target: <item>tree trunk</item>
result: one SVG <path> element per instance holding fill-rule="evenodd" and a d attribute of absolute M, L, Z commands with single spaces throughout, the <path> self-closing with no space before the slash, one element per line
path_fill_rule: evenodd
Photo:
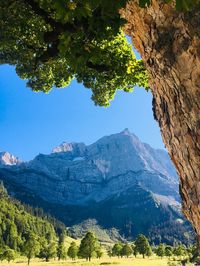
<path fill-rule="evenodd" d="M 153 110 L 155 118 L 158 122 L 160 127 L 163 140 L 180 177 L 180 194 L 182 198 L 182 206 L 183 212 L 187 218 L 192 224 L 195 230 L 200 252 L 200 8 L 196 7 L 193 11 L 184 13 L 176 11 L 173 7 L 158 0 L 153 0 L 151 6 L 143 9 L 139 7 L 136 0 L 132 0 L 127 5 L 125 9 L 121 10 L 121 14 L 128 20 L 125 30 L 132 38 L 133 45 L 138 49 L 145 64 L 150 78 L 150 85 L 153 95 Z"/>

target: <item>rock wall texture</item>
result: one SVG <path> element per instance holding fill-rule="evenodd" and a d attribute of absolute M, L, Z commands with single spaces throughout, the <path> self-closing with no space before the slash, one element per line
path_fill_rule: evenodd
<path fill-rule="evenodd" d="M 153 109 L 155 117 L 160 126 L 163 140 L 175 165 L 180 177 L 180 191 L 182 199 L 182 205 L 184 214 L 191 222 L 195 229 L 200 248 L 200 48 L 200 10 L 199 6 L 190 12 L 177 12 L 170 4 L 165 4 L 161 1 L 153 0 L 151 7 L 143 9 L 139 8 L 137 1 L 129 1 L 125 9 L 121 11 L 122 15 L 127 19 L 126 31 L 132 38 L 133 43 L 140 53 L 149 73 L 150 85 L 153 95 Z"/>

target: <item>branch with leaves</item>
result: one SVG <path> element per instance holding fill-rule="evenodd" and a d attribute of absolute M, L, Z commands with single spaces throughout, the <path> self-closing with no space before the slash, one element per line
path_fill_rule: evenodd
<path fill-rule="evenodd" d="M 120 17 L 119 10 L 126 6 L 127 0 L 115 0 L 111 1 L 99 0 L 76 0 L 72 1 L 68 0 L 9 0 L 0 2 L 0 64 L 8 64 L 15 65 L 17 74 L 22 78 L 28 80 L 27 85 L 34 91 L 42 91 L 46 93 L 50 91 L 53 87 L 65 87 L 70 84 L 71 80 L 75 78 L 87 88 L 91 88 L 92 92 L 92 98 L 96 104 L 107 106 L 114 96 L 117 90 L 132 91 L 134 86 L 138 85 L 148 89 L 148 79 L 145 68 L 141 60 L 136 60 L 132 48 L 128 43 L 124 34 L 122 28 L 126 21 Z M 199 0 L 176 0 L 176 5 L 177 9 L 183 9 L 187 10 L 199 3 Z M 146 7 L 151 4 L 151 0 L 139 0 L 140 7 Z M 166 1 L 171 4 L 174 1 Z"/>

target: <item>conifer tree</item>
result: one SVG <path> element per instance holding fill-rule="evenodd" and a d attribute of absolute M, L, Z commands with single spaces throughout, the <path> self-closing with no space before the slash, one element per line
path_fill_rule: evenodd
<path fill-rule="evenodd" d="M 103 253 L 99 245 L 99 248 L 96 249 L 96 256 L 99 260 L 103 255 Z"/>
<path fill-rule="evenodd" d="M 70 244 L 70 246 L 68 250 L 67 255 L 73 260 L 75 260 L 78 254 L 78 247 L 74 241 Z"/>
<path fill-rule="evenodd" d="M 0 245 L 0 261 L 1 263 L 4 259 L 3 253 L 3 249 Z"/>
<path fill-rule="evenodd" d="M 184 256 L 186 253 L 186 248 L 182 245 L 178 245 L 178 246 L 174 248 L 173 254 L 178 257 Z"/>
<path fill-rule="evenodd" d="M 28 266 L 30 263 L 31 259 L 35 257 L 39 253 L 40 249 L 40 244 L 39 244 L 37 236 L 32 233 L 29 233 L 29 234 L 25 242 L 24 247 L 24 253 L 26 256 L 28 260 Z"/>
<path fill-rule="evenodd" d="M 113 256 L 112 249 L 110 247 L 107 251 L 108 256 L 111 258 Z"/>
<path fill-rule="evenodd" d="M 119 242 L 119 243 L 114 244 L 113 249 L 112 247 L 112 252 L 113 256 L 118 256 L 118 259 L 121 255 L 121 253 L 123 246 L 122 247 L 122 243 Z"/>
<path fill-rule="evenodd" d="M 130 245 L 128 244 L 124 244 L 122 248 L 121 253 L 122 256 L 126 256 L 128 258 L 133 252 L 133 251 Z"/>
<path fill-rule="evenodd" d="M 58 260 L 62 259 L 66 259 L 67 255 L 67 251 L 65 245 L 65 236 L 66 235 L 62 234 L 59 236 L 59 240 L 57 250 L 57 254 Z"/>
<path fill-rule="evenodd" d="M 40 257 L 45 259 L 47 263 L 51 258 L 55 258 L 57 255 L 57 244 L 55 240 L 52 240 L 48 241 L 47 239 L 43 238 L 41 246 L 41 250 L 39 256 Z"/>
<path fill-rule="evenodd" d="M 97 250 L 99 246 L 98 242 L 96 238 L 92 232 L 87 232 L 85 236 L 81 241 L 81 243 L 79 249 L 78 255 L 83 258 L 90 261 L 93 256 L 96 256 L 96 250 Z"/>
<path fill-rule="evenodd" d="M 149 257 L 152 256 L 153 253 L 152 250 L 151 246 L 149 245 L 147 249 L 146 255 Z"/>
<path fill-rule="evenodd" d="M 165 248 L 165 255 L 170 258 L 173 254 L 173 248 L 171 246 L 167 245 Z"/>
<path fill-rule="evenodd" d="M 4 185 L 2 179 L 0 182 L 0 198 L 3 197 L 7 197 L 8 195 L 7 191 Z"/>
<path fill-rule="evenodd" d="M 148 240 L 144 235 L 140 234 L 135 241 L 135 247 L 138 252 L 138 253 L 142 254 L 143 258 L 145 258 L 145 255 L 148 255 L 150 249 L 150 245 Z"/>
<path fill-rule="evenodd" d="M 15 251 L 9 248 L 10 247 L 5 247 L 5 248 L 2 255 L 2 260 L 7 260 L 9 262 L 15 259 L 16 255 Z"/>
<path fill-rule="evenodd" d="M 164 244 L 161 243 L 161 245 L 160 243 L 156 250 L 156 252 L 157 256 L 161 257 L 162 259 L 164 255 L 165 257 L 165 248 Z"/>
<path fill-rule="evenodd" d="M 133 255 L 136 257 L 134 258 L 136 258 L 139 252 L 138 251 L 136 246 L 134 245 L 136 244 L 132 244 Z"/>

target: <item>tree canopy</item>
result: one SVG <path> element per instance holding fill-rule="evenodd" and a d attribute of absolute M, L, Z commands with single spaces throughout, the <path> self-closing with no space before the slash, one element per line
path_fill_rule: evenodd
<path fill-rule="evenodd" d="M 31 258 L 35 257 L 39 253 L 40 249 L 40 245 L 38 240 L 37 239 L 36 235 L 35 235 L 31 233 L 29 233 L 24 246 L 23 248 L 24 250 L 24 254 L 27 256 L 28 260 L 28 265 L 29 265 Z"/>
<path fill-rule="evenodd" d="M 161 257 L 165 256 L 165 246 L 163 244 L 159 244 L 159 245 L 156 250 L 156 252 L 157 256 Z"/>
<path fill-rule="evenodd" d="M 70 258 L 72 258 L 72 260 L 75 260 L 78 254 L 78 247 L 74 241 L 70 244 L 70 246 L 67 253 Z"/>
<path fill-rule="evenodd" d="M 27 80 L 27 86 L 32 88 L 33 91 L 42 91 L 46 93 L 50 91 L 54 86 L 58 88 L 68 86 L 74 77 L 87 88 L 91 88 L 92 92 L 92 98 L 95 103 L 103 106 L 107 106 L 114 96 L 117 90 L 132 91 L 133 87 L 137 85 L 148 88 L 148 79 L 145 68 L 141 60 L 137 60 L 122 30 L 125 20 L 119 15 L 119 10 L 125 6 L 127 0 L 115 0 L 111 1 L 101 0 L 9 0 L 0 2 L 0 64 L 8 64 L 15 65 L 17 74 L 22 78 Z M 190 9 L 195 4 L 199 3 L 199 0 L 176 0 L 176 9 Z M 140 0 L 139 2 L 142 8 L 151 4 L 151 0 Z M 165 2 L 174 2 L 169 0 Z"/>
<path fill-rule="evenodd" d="M 82 1 L 48 0 L 40 0 L 36 1 L 32 0 L 9 0 L 0 3 L 1 30 L 0 51 L 0 64 L 6 63 L 15 65 L 17 74 L 22 78 L 28 80 L 27 85 L 35 91 L 49 92 L 53 86 L 60 87 L 66 87 L 74 77 L 87 88 L 91 88 L 93 93 L 92 99 L 98 104 L 107 106 L 117 90 L 131 91 L 136 84 L 140 86 L 148 87 L 146 71 L 141 60 L 136 60 L 131 47 L 128 43 L 124 34 L 121 29 L 124 21 L 119 15 L 118 10 L 125 5 L 125 1 L 102 1 L 98 0 L 94 1 L 86 0 Z"/>
<path fill-rule="evenodd" d="M 132 247 L 128 244 L 124 244 L 122 248 L 121 253 L 122 256 L 126 256 L 128 258 L 133 252 Z"/>
<path fill-rule="evenodd" d="M 151 252 L 152 252 L 151 249 L 148 239 L 144 236 L 145 235 L 139 234 L 134 243 L 135 247 L 135 248 L 138 252 L 139 253 L 143 255 L 143 259 L 145 256 L 145 255 L 150 256 Z"/>
<path fill-rule="evenodd" d="M 123 243 L 118 242 L 120 243 L 117 243 L 113 246 L 112 251 L 112 255 L 120 257 L 118 256 L 121 256 L 121 252 L 123 247 L 122 244 Z"/>
<path fill-rule="evenodd" d="M 81 241 L 81 243 L 79 249 L 78 256 L 87 260 L 92 260 L 90 259 L 94 256 L 96 256 L 96 251 L 101 249 L 100 248 L 98 241 L 95 236 L 92 232 L 87 232 L 85 236 Z"/>

